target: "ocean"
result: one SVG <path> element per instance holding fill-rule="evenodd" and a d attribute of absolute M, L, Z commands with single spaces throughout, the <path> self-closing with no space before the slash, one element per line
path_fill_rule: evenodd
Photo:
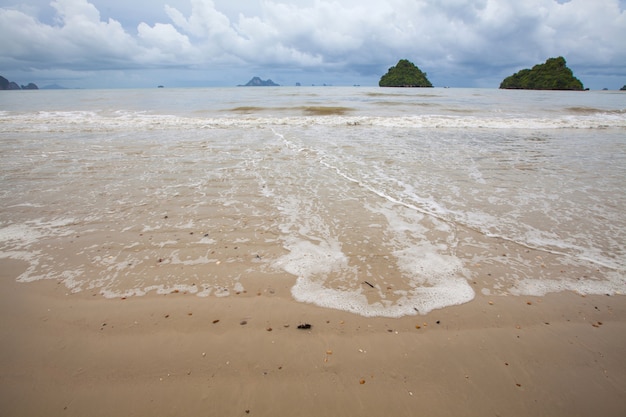
<path fill-rule="evenodd" d="M 543 296 L 552 292 L 573 291 L 583 294 L 626 294 L 626 93 L 612 91 L 561 92 L 484 89 L 402 89 L 367 87 L 236 87 L 230 88 L 24 91 L 0 93 L 0 261 L 23 261 L 24 269 L 17 281 L 56 280 L 71 294 L 83 292 L 111 298 L 173 292 L 206 297 L 246 296 L 284 285 L 295 300 L 367 316 L 401 317 L 470 302 L 479 294 L 490 296 Z"/>

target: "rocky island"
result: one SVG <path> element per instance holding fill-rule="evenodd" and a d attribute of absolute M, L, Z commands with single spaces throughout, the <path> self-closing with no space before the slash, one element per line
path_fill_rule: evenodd
<path fill-rule="evenodd" d="M 263 80 L 259 77 L 254 77 L 246 84 L 242 86 L 279 86 L 279 84 L 274 83 L 271 79 L 265 80 Z"/>
<path fill-rule="evenodd" d="M 38 89 L 37 85 L 33 83 L 29 83 L 29 84 L 24 86 L 24 85 L 21 86 L 14 82 L 10 81 L 4 77 L 0 75 L 0 90 L 36 90 Z"/>
<path fill-rule="evenodd" d="M 390 68 L 386 74 L 382 76 L 379 82 L 379 86 L 384 87 L 434 87 L 427 78 L 427 74 L 423 72 L 411 62 L 405 59 L 401 59 L 395 66 Z"/>
<path fill-rule="evenodd" d="M 566 66 L 566 60 L 561 56 L 556 58 L 550 58 L 543 64 L 536 65 L 531 69 L 524 69 L 504 79 L 500 85 L 499 89 L 520 89 L 543 90 L 575 90 L 579 91 L 584 90 L 582 82 L 574 76 L 571 70 Z"/>

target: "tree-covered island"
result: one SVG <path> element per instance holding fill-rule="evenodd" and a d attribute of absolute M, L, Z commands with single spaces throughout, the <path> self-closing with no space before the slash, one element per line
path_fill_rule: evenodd
<path fill-rule="evenodd" d="M 434 87 L 427 78 L 427 74 L 421 71 L 419 68 L 409 61 L 405 59 L 401 59 L 396 66 L 390 68 L 386 74 L 382 76 L 379 82 L 379 87 Z"/>
<path fill-rule="evenodd" d="M 536 65 L 531 69 L 524 69 L 504 79 L 500 85 L 499 89 L 520 89 L 543 90 L 584 90 L 582 82 L 574 76 L 571 70 L 566 66 L 566 60 L 561 56 L 556 58 L 550 58 L 543 64 Z"/>

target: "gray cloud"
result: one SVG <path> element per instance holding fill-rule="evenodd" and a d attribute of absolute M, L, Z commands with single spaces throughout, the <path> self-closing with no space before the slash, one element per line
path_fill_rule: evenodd
<path fill-rule="evenodd" d="M 139 81 L 147 86 L 164 83 L 171 85 L 231 85 L 245 81 L 253 75 L 261 75 L 290 84 L 298 80 L 337 83 L 375 85 L 383 72 L 401 58 L 408 58 L 422 68 L 436 85 L 496 87 L 503 77 L 557 55 L 565 56 L 575 73 L 588 86 L 601 89 L 601 83 L 617 83 L 612 88 L 626 84 L 626 15 L 623 2 L 616 0 L 530 0 L 526 1 L 478 0 L 343 0 L 308 0 L 296 1 L 274 0 L 173 0 L 132 2 L 116 0 L 57 0 L 53 2 L 33 1 L 0 6 L 0 35 L 6 44 L 0 52 L 2 76 L 21 82 L 62 79 L 83 86 L 122 86 Z M 141 71 L 140 77 L 132 71 Z"/>

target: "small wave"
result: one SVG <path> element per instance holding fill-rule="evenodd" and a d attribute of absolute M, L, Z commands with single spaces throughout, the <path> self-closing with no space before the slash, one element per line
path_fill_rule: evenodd
<path fill-rule="evenodd" d="M 626 109 L 602 109 L 590 107 L 578 106 L 571 107 L 566 108 L 567 111 L 575 114 L 590 115 L 598 114 L 613 115 L 622 115 L 626 114 Z"/>
<path fill-rule="evenodd" d="M 233 108 L 226 110 L 226 111 L 230 112 L 243 113 L 247 114 L 250 113 L 260 112 L 268 109 L 267 107 L 253 106 L 241 106 Z"/>
<path fill-rule="evenodd" d="M 303 113 L 306 115 L 318 116 L 341 115 L 356 110 L 348 107 L 336 106 L 303 106 L 291 108 L 289 107 L 274 107 L 252 106 L 239 106 L 237 107 L 225 110 L 227 112 L 246 114 L 259 113 L 268 111 L 285 112 L 294 111 Z"/>
<path fill-rule="evenodd" d="M 613 114 L 599 113 L 560 116 L 556 117 L 518 117 L 470 115 L 446 115 L 438 114 L 399 116 L 381 116 L 348 114 L 357 111 L 351 107 L 335 106 L 307 106 L 288 108 L 293 112 L 280 117 L 269 115 L 262 115 L 263 111 L 272 110 L 280 111 L 286 109 L 249 106 L 242 106 L 229 110 L 242 114 L 219 117 L 187 117 L 170 115 L 148 114 L 141 112 L 126 112 L 122 114 L 114 114 L 91 112 L 43 112 L 36 114 L 20 114 L 3 118 L 3 128 L 5 132 L 97 132 L 163 130 L 177 129 L 190 130 L 209 128 L 251 128 L 279 126 L 370 126 L 396 128 L 459 129 L 511 129 L 532 130 L 555 129 L 589 129 L 626 128 L 626 117 L 616 109 Z"/>
<path fill-rule="evenodd" d="M 389 93 L 373 92 L 369 92 L 365 93 L 366 96 L 373 97 L 414 97 L 431 98 L 442 97 L 441 95 L 433 94 L 410 94 L 409 90 L 407 90 L 407 93 Z"/>
<path fill-rule="evenodd" d="M 310 115 L 324 116 L 327 115 L 342 115 L 349 112 L 355 110 L 347 107 L 335 106 L 307 106 L 302 108 L 305 114 Z"/>

